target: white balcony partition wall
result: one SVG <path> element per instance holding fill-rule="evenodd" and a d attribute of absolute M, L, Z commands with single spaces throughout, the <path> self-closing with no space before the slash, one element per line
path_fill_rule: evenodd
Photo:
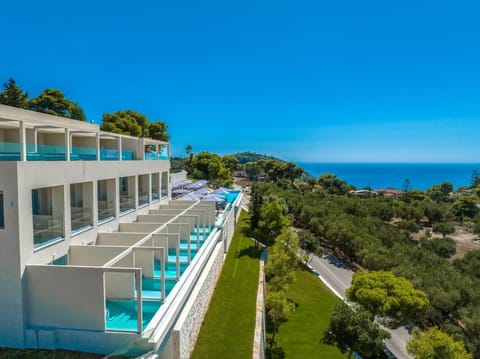
<path fill-rule="evenodd" d="M 64 327 L 73 329 L 104 330 L 104 298 L 95 294 L 103 292 L 103 271 L 95 268 L 43 266 L 36 266 L 28 266 L 26 275 L 27 283 L 28 313 L 28 325 L 34 327 Z M 64 315 L 67 309 L 75 306 L 76 312 L 68 311 L 69 315 Z M 72 287 L 71 283 L 76 283 Z"/>

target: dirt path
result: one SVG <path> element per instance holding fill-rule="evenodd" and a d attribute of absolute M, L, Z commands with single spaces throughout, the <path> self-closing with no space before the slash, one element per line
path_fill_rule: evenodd
<path fill-rule="evenodd" d="M 466 253 L 473 250 L 480 250 L 480 241 L 479 236 L 469 231 L 466 227 L 462 226 L 455 226 L 455 232 L 448 236 L 453 239 L 456 243 L 456 254 L 449 259 L 452 260 L 459 258 L 463 258 Z M 413 240 L 418 240 L 425 235 L 427 231 L 431 231 L 431 228 L 424 228 L 413 235 Z M 432 233 L 431 239 L 442 238 L 442 234 Z"/>

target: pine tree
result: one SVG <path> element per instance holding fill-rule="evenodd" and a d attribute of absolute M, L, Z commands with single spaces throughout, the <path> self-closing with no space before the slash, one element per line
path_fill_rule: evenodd
<path fill-rule="evenodd" d="M 18 85 L 17 87 L 15 80 L 11 77 L 8 82 L 3 84 L 4 91 L 0 93 L 0 104 L 11 106 L 24 109 L 28 108 L 28 94 L 23 91 Z"/>

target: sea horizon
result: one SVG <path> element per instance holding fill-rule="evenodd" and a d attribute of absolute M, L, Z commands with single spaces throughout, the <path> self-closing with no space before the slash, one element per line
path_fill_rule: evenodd
<path fill-rule="evenodd" d="M 470 185 L 471 181 L 472 171 L 480 169 L 480 163 L 424 162 L 321 162 L 303 162 L 299 161 L 295 163 L 301 167 L 308 173 L 316 178 L 325 173 L 331 173 L 337 175 L 337 177 L 358 188 L 370 188 L 374 189 L 385 188 L 394 188 L 401 189 L 406 179 L 409 179 L 410 189 L 418 189 L 423 191 L 432 186 L 446 181 L 451 182 L 454 188 Z"/>

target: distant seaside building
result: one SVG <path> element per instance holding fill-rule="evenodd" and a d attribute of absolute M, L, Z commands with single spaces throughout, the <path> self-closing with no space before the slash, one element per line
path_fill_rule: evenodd
<path fill-rule="evenodd" d="M 350 193 L 357 196 L 362 197 L 376 196 L 378 194 L 377 192 L 366 189 L 362 189 L 358 190 L 354 190 L 350 191 Z"/>
<path fill-rule="evenodd" d="M 223 265 L 223 254 L 228 248 L 234 229 L 240 197 L 232 204 L 221 218 L 215 217 L 215 202 L 195 201 L 171 202 L 169 143 L 103 132 L 96 125 L 0 105 L 0 323 L 0 347 L 60 349 L 61 348 L 100 353 L 139 354 L 147 352 L 160 353 L 160 358 L 186 358 L 191 352 L 216 281 Z"/>
<path fill-rule="evenodd" d="M 404 192 L 403 191 L 391 188 L 386 188 L 388 189 L 376 189 L 372 192 L 374 192 L 378 195 L 381 195 L 385 197 L 391 197 L 389 198 L 399 199 Z"/>

